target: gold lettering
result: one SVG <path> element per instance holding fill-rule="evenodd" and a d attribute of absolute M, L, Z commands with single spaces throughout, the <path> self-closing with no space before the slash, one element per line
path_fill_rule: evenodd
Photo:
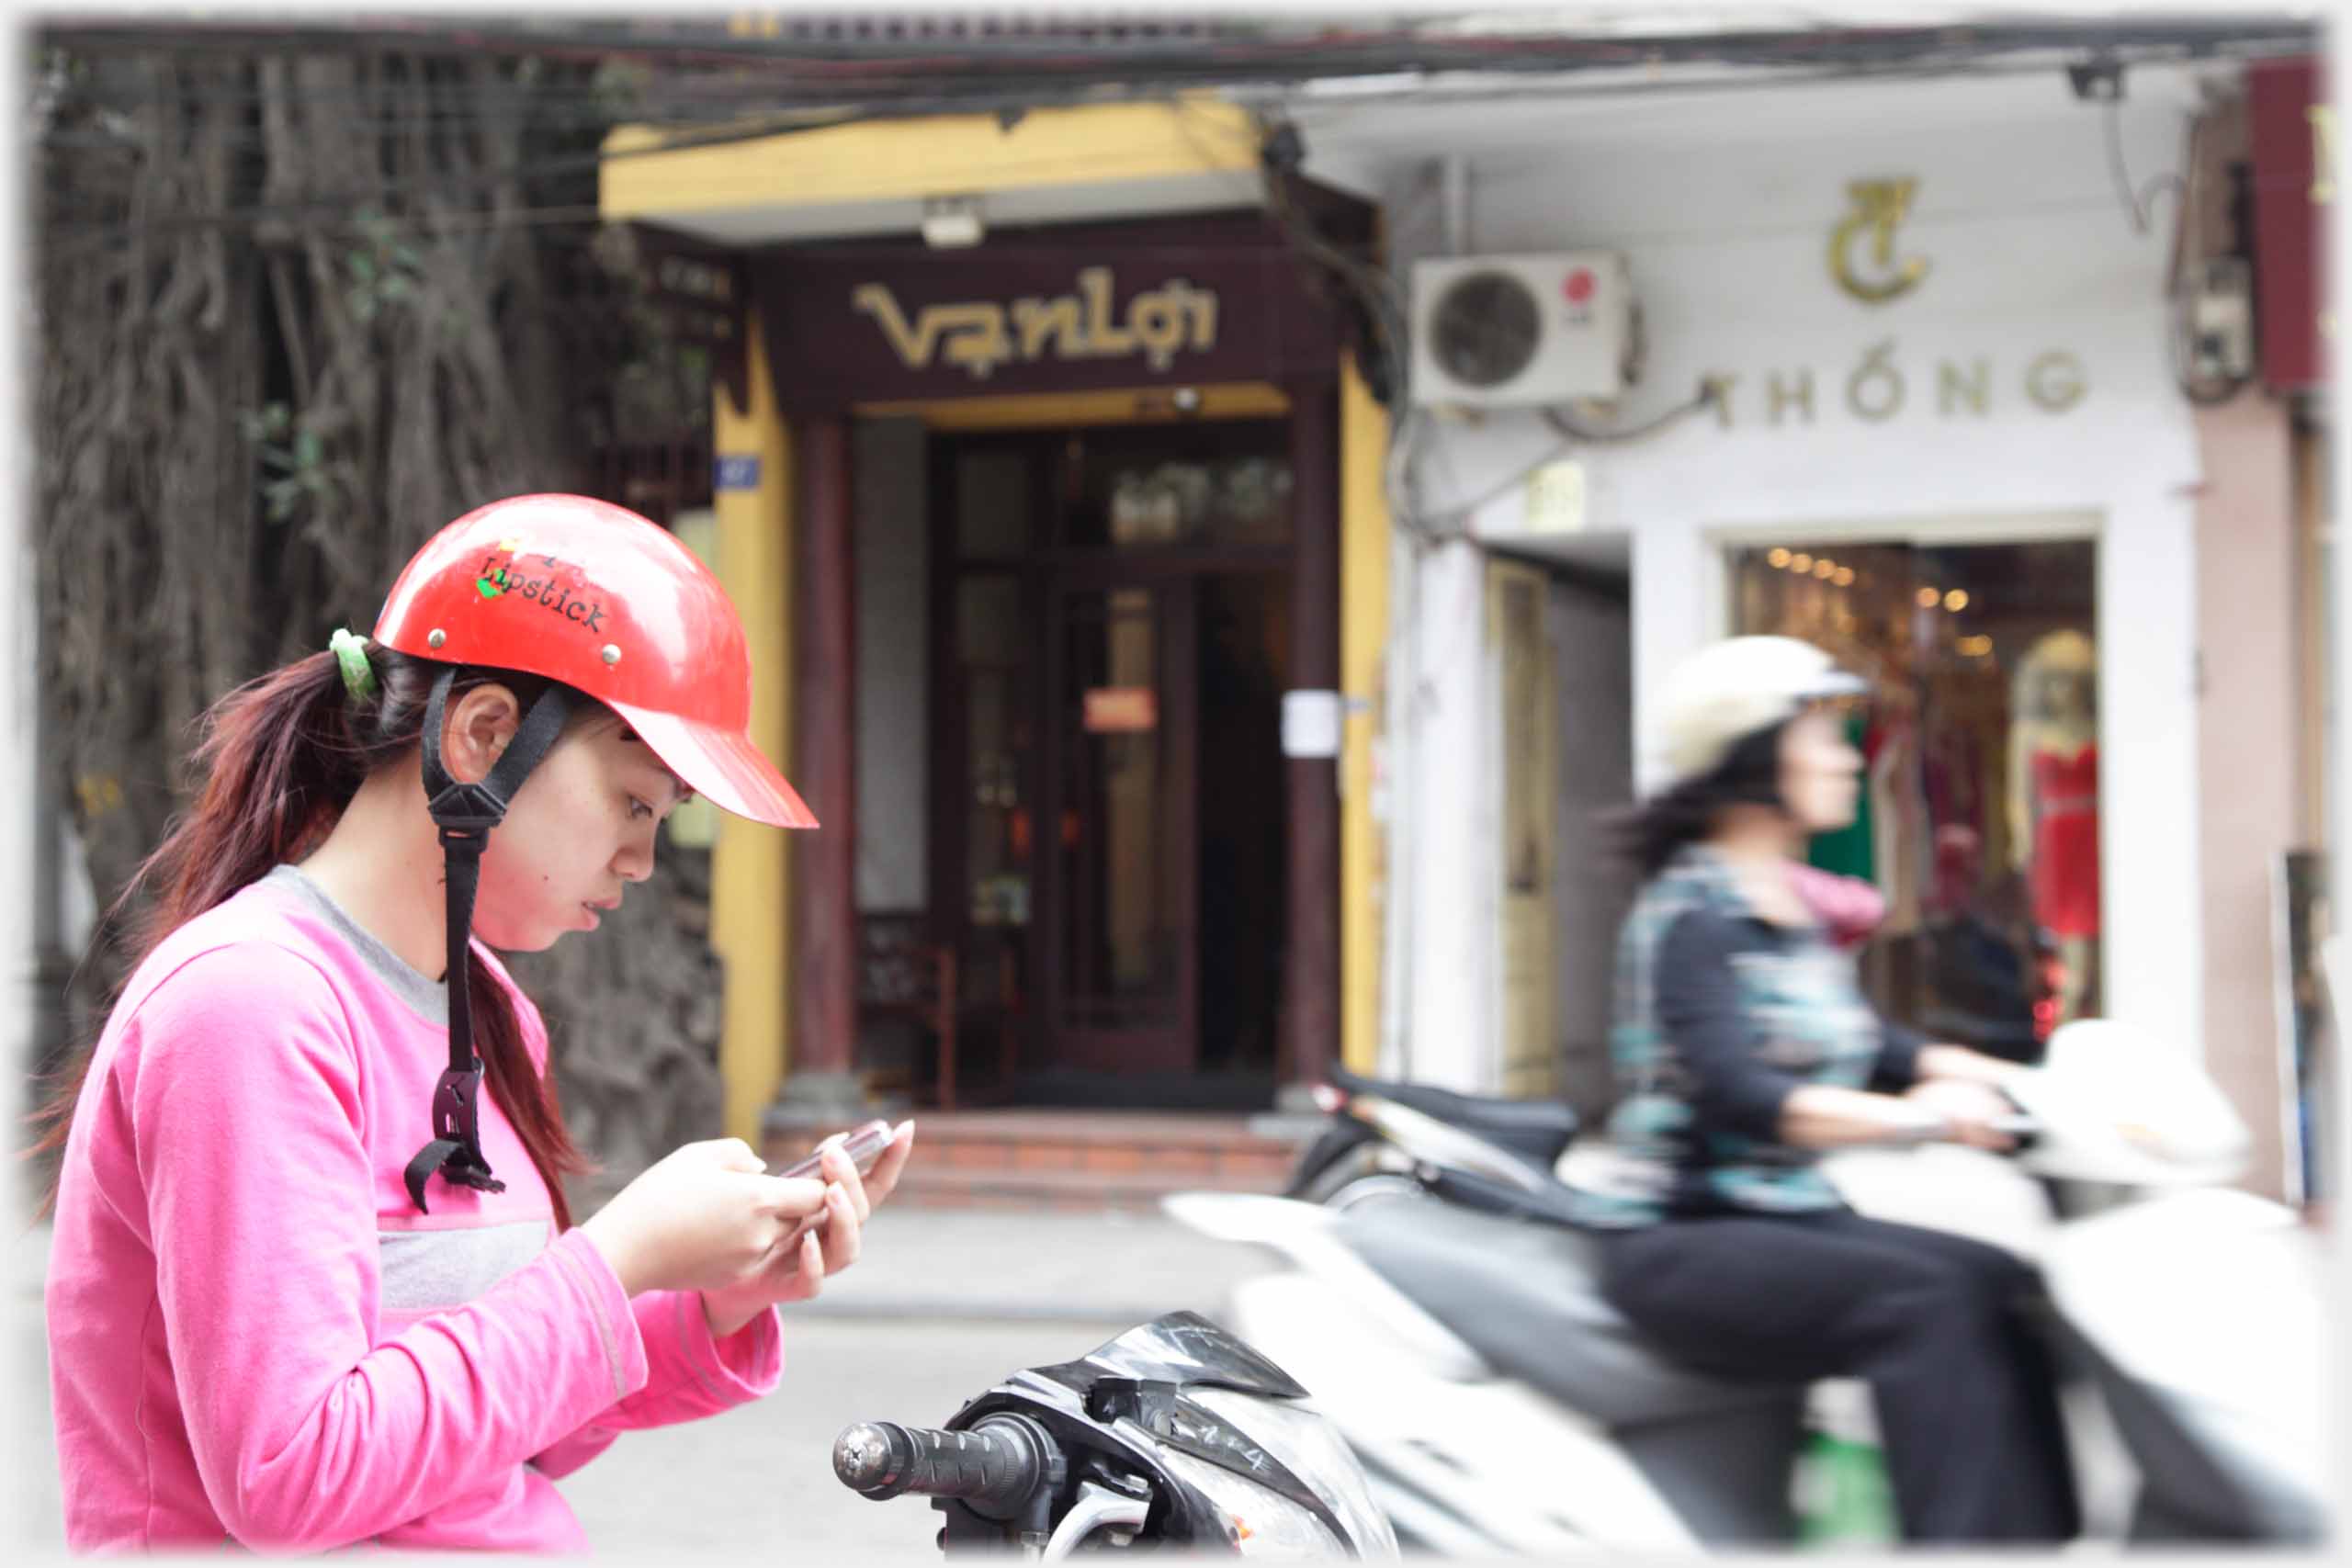
<path fill-rule="evenodd" d="M 1727 430 L 1733 428 L 1734 413 L 1731 395 L 1740 378 L 1736 372 L 1714 372 L 1704 378 L 1709 397 L 1714 406 L 1720 428 Z"/>
<path fill-rule="evenodd" d="M 977 379 L 987 380 L 997 365 L 1012 357 L 1012 344 L 1006 330 L 1003 308 L 994 303 L 979 302 L 937 308 L 941 330 L 946 334 L 944 352 L 948 362 L 963 366 Z M 927 318 L 933 312 L 927 309 L 924 314 Z"/>
<path fill-rule="evenodd" d="M 1924 258 L 1910 257 L 1896 265 L 1894 254 L 1895 231 L 1907 216 L 1918 183 L 1914 178 L 1854 182 L 1847 187 L 1854 209 L 1834 228 L 1829 243 L 1829 265 L 1835 281 L 1849 294 L 1868 303 L 1885 303 L 1909 292 L 1926 277 L 1930 265 Z M 1866 232 L 1871 236 L 1871 265 L 1883 276 L 1874 279 L 1862 277 L 1855 269 L 1851 253 L 1854 241 Z"/>
<path fill-rule="evenodd" d="M 2306 107 L 2305 115 L 2312 134 L 2313 176 L 2308 198 L 2314 204 L 2331 204 L 2334 198 L 2336 155 L 2336 120 L 2333 105 L 2315 105 Z"/>
<path fill-rule="evenodd" d="M 1939 365 L 1939 412 L 1948 418 L 1964 405 L 1980 418 L 1988 412 L 1990 389 L 1989 362 L 1980 356 L 1967 371 L 1947 361 Z"/>
<path fill-rule="evenodd" d="M 2025 378 L 2029 396 L 2039 407 L 2052 413 L 2064 412 L 2080 401 L 2088 390 L 2086 377 L 2078 358 L 2064 351 L 2051 351 L 2037 357 L 2030 366 Z"/>
<path fill-rule="evenodd" d="M 1845 381 L 1845 401 L 1856 418 L 1871 423 L 1885 423 L 1902 412 L 1905 400 L 1905 379 L 1895 361 L 1896 344 L 1891 339 L 1866 348 Z M 2031 358 L 2022 376 L 2023 391 L 2033 406 L 2052 415 L 2064 414 L 2086 400 L 2091 389 L 2088 370 L 2079 355 L 2066 350 L 2049 350 Z M 1963 360 L 1940 360 L 1937 366 L 1939 413 L 1943 417 L 1989 417 L 1995 383 L 1994 360 L 1981 355 Z M 1764 372 L 1765 416 L 1770 426 L 1816 423 L 1815 379 L 1811 369 Z M 1732 390 L 1741 378 L 1737 373 L 1713 370 L 1702 378 L 1702 397 L 1713 405 L 1719 430 L 1736 428 Z M 2332 339 L 2335 331 L 2335 312 L 2317 311 L 2320 333 Z"/>
<path fill-rule="evenodd" d="M 1794 386 L 1784 386 L 1779 371 L 1769 373 L 1767 389 L 1769 412 L 1771 423 L 1776 427 L 1781 424 L 1784 410 L 1792 407 L 1801 410 L 1805 423 L 1814 423 L 1814 385 L 1811 370 L 1799 371 Z"/>
<path fill-rule="evenodd" d="M 894 294 L 883 284 L 862 285 L 852 293 L 853 308 L 875 320 L 901 362 L 911 369 L 928 368 L 943 348 L 947 362 L 965 367 L 976 379 L 987 379 L 1000 364 L 1042 359 L 1050 346 L 1055 358 L 1114 357 L 1142 352 L 1154 370 L 1166 371 L 1182 348 L 1208 351 L 1216 346 L 1218 311 L 1216 296 L 1177 277 L 1130 299 L 1125 327 L 1113 321 L 1114 274 L 1109 267 L 1091 267 L 1079 273 L 1079 294 L 1022 298 L 1008 305 L 983 300 L 925 306 L 910 322 Z"/>
<path fill-rule="evenodd" d="M 1047 337 L 1053 337 L 1055 357 L 1064 359 L 1083 356 L 1083 335 L 1080 301 L 1075 296 L 1062 295 L 1048 300 L 1027 297 L 1013 303 L 1012 315 L 1019 335 L 1021 356 L 1031 362 L 1040 357 Z"/>
<path fill-rule="evenodd" d="M 1217 298 L 1214 291 L 1195 288 L 1185 283 L 1185 304 L 1192 320 L 1191 347 L 1200 352 L 1215 348 L 1217 332 Z"/>
<path fill-rule="evenodd" d="M 1128 316 L 1134 337 L 1143 347 L 1148 364 L 1154 371 L 1166 371 L 1184 342 L 1185 325 L 1182 314 L 1183 286 L 1179 282 L 1162 289 L 1137 295 L 1131 302 Z"/>
<path fill-rule="evenodd" d="M 853 308 L 876 319 L 902 362 L 910 368 L 927 367 L 933 355 L 938 327 L 932 310 L 925 310 L 919 318 L 919 327 L 910 327 L 892 292 L 884 285 L 871 284 L 859 287 L 853 295 Z"/>
<path fill-rule="evenodd" d="M 1113 326 L 1111 316 L 1114 278 L 1110 267 L 1090 267 L 1079 273 L 1079 285 L 1087 305 L 1085 353 L 1091 356 L 1114 357 L 1133 352 L 1136 344 L 1133 333 Z"/>
<path fill-rule="evenodd" d="M 1891 362 L 1895 342 L 1889 340 L 1867 351 L 1860 367 L 1849 376 L 1845 389 L 1849 408 L 1859 417 L 1873 423 L 1883 422 L 1899 412 L 1905 395 L 1904 380 Z"/>

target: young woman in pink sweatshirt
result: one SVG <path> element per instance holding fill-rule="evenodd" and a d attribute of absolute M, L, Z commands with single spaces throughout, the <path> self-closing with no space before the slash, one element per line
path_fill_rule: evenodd
<path fill-rule="evenodd" d="M 46 1302 L 52 1393 L 70 1548 L 313 1551 L 368 1540 L 390 1548 L 581 1549 L 582 1531 L 553 1484 L 631 1429 L 707 1416 L 772 1392 L 783 1371 L 776 1305 L 805 1298 L 858 1257 L 863 1222 L 894 1187 L 912 1145 L 908 1123 L 867 1178 L 829 1145 L 822 1180 L 777 1178 L 738 1139 L 681 1147 L 575 1227 L 561 1179 L 586 1167 L 561 1123 L 542 1019 L 491 953 L 541 950 L 597 920 L 651 870 L 660 822 L 689 792 L 764 824 L 814 828 L 808 810 L 748 738 L 751 673 L 740 622 L 715 579 L 673 536 L 628 511 L 579 497 L 541 495 L 493 502 L 446 527 L 403 570 L 368 640 L 338 632 L 331 648 L 232 692 L 207 716 L 201 795 L 140 873 L 149 897 L 138 962 L 80 1074 L 51 1108 L 62 1153 Z"/>

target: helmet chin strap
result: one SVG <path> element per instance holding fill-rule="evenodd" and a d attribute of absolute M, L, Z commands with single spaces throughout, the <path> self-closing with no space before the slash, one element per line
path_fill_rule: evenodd
<path fill-rule="evenodd" d="M 560 734 L 571 705 L 566 688 L 551 684 L 530 706 L 515 734 L 481 783 L 454 782 L 442 763 L 440 741 L 447 701 L 457 671 L 451 667 L 438 674 L 428 698 L 423 737 L 423 775 L 429 813 L 437 827 L 446 872 L 449 1061 L 433 1097 L 434 1138 L 414 1156 L 404 1171 L 407 1190 L 419 1212 L 429 1212 L 424 1189 L 436 1170 L 448 1182 L 493 1192 L 504 1190 L 504 1182 L 495 1179 L 479 1142 L 478 1107 L 483 1069 L 473 1049 L 469 984 L 471 916 L 478 888 L 481 860 L 489 832 L 502 821 L 517 789 Z"/>

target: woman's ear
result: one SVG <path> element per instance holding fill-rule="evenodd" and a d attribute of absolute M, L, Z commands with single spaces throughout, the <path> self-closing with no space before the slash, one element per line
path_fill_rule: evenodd
<path fill-rule="evenodd" d="M 467 784 L 483 780 L 519 728 L 521 711 L 517 698 L 502 684 L 487 683 L 469 689 L 445 709 L 441 762 L 452 780 Z"/>

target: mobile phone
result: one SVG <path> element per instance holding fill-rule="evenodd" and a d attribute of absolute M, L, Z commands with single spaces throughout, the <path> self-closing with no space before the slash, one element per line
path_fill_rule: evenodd
<path fill-rule="evenodd" d="M 861 1177 L 870 1174 L 890 1142 L 894 1131 L 887 1121 L 876 1120 L 862 1126 L 845 1139 L 842 1146 Z M 814 1153 L 777 1174 L 789 1179 L 820 1179 L 822 1150 Z"/>
<path fill-rule="evenodd" d="M 863 1125 L 842 1141 L 842 1146 L 862 1179 L 871 1173 L 890 1144 L 894 1130 L 887 1121 L 877 1120 Z M 822 1209 L 799 1223 L 777 1248 L 780 1253 L 797 1247 L 806 1234 L 827 1224 L 828 1212 Z M 777 1174 L 786 1178 L 823 1179 L 820 1149 Z"/>

